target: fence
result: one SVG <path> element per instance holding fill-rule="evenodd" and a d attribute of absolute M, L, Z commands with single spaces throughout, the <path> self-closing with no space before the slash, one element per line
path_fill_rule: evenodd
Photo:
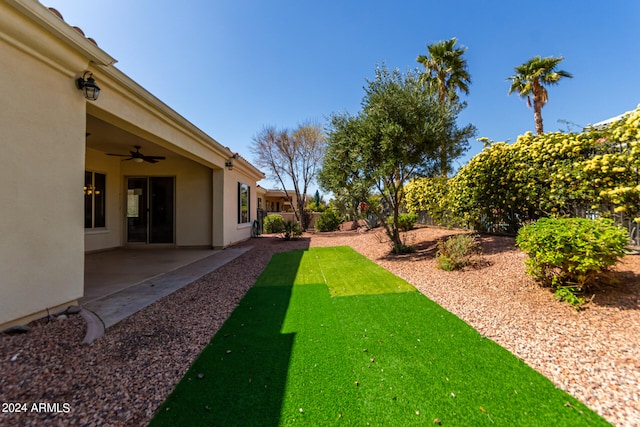
<path fill-rule="evenodd" d="M 626 229 L 629 235 L 631 245 L 636 249 L 640 249 L 640 237 L 638 228 L 639 224 L 632 219 L 634 218 L 628 217 L 621 213 L 615 213 L 613 217 L 614 222 L 619 225 Z"/>
<path fill-rule="evenodd" d="M 630 246 L 636 249 L 640 249 L 640 224 L 634 221 L 633 217 L 628 216 L 623 213 L 613 213 L 611 217 L 615 224 L 627 230 L 629 236 Z M 518 227 L 514 228 L 513 224 L 522 223 L 518 218 L 514 218 L 510 225 L 504 222 L 499 222 L 493 221 L 488 217 L 484 217 L 476 227 L 477 231 L 495 234 L 504 234 L 513 235 L 517 234 Z M 576 207 L 572 216 L 594 219 L 602 216 L 600 211 L 580 207 Z M 425 225 L 443 225 L 436 222 L 426 211 L 418 212 L 418 223 Z"/>

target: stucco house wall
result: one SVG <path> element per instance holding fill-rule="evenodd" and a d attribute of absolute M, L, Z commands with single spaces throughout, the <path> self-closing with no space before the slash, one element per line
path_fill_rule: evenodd
<path fill-rule="evenodd" d="M 85 99 L 78 96 L 73 84 L 73 73 L 68 69 L 86 66 L 86 59 L 56 44 L 44 30 L 38 28 L 5 3 L 0 3 L 0 94 L 0 135 L 2 151 L 0 158 L 0 280 L 2 284 L 2 297 L 0 301 L 0 324 L 47 307 L 55 307 L 81 297 L 83 288 L 83 252 L 84 229 L 77 213 L 83 210 L 83 202 L 76 191 L 81 188 L 84 168 L 84 135 L 75 130 L 84 128 Z M 42 38 L 42 50 L 54 48 L 57 52 L 54 64 L 50 58 L 32 51 L 29 43 Z"/>
<path fill-rule="evenodd" d="M 256 205 L 256 182 L 265 176 L 242 158 L 236 158 L 233 169 L 224 165 L 234 153 L 200 130 L 114 67 L 115 60 L 46 7 L 34 0 L 4 0 L 0 5 L 0 137 L 3 151 L 0 157 L 0 275 L 2 294 L 0 301 L 0 329 L 29 321 L 77 302 L 84 292 L 84 254 L 88 252 L 126 246 L 126 181 L 128 177 L 166 176 L 175 178 L 174 246 L 223 247 L 250 237 L 250 227 L 237 225 L 237 182 L 243 182 L 251 187 L 252 216 Z M 106 227 L 84 229 L 84 200 L 83 189 L 85 170 L 106 175 Z M 146 153 L 161 152 L 167 159 L 154 164 L 130 162 L 106 154 L 132 150 L 127 138 L 141 142 Z M 96 103 L 86 100 L 74 82 L 89 69 L 102 90 Z"/>
<path fill-rule="evenodd" d="M 229 228 L 225 237 L 227 245 L 241 241 L 248 234 L 250 235 L 253 220 L 256 219 L 257 194 L 255 182 L 249 182 L 246 176 L 239 167 L 235 166 L 232 171 L 227 171 L 228 178 L 224 182 L 225 190 L 225 194 L 229 195 L 228 199 L 233 202 L 224 205 L 225 224 L 226 223 L 235 225 Z M 249 223 L 238 223 L 238 200 L 237 196 L 239 183 L 249 185 L 249 194 L 250 198 L 249 207 Z M 235 195 L 233 198 L 231 195 Z"/>

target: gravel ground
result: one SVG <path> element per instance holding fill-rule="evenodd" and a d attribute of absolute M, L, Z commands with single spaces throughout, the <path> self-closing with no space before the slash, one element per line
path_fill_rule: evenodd
<path fill-rule="evenodd" d="M 380 233 L 341 232 L 310 235 L 296 241 L 287 242 L 267 236 L 242 243 L 253 248 L 238 259 L 139 312 L 109 329 L 106 334 L 90 345 L 81 344 L 87 326 L 81 316 L 73 315 L 66 320 L 35 321 L 27 334 L 1 336 L 0 357 L 2 363 L 0 373 L 0 426 L 78 425 L 123 426 L 144 426 L 202 349 L 223 323 L 266 265 L 274 252 L 313 246 L 348 245 L 413 284 L 423 293 L 470 324 L 480 332 L 506 348 L 617 426 L 640 426 L 640 307 L 638 299 L 640 280 L 640 256 L 627 256 L 617 268 L 620 284 L 601 289 L 584 311 L 577 312 L 565 304 L 556 302 L 550 292 L 537 286 L 523 272 L 524 255 L 513 247 L 513 239 L 505 237 L 482 237 L 483 255 L 478 265 L 460 272 L 444 272 L 435 267 L 436 240 L 456 232 L 442 229 L 428 228 L 409 232 L 406 241 L 419 249 L 411 255 L 388 256 L 389 245 Z M 27 403 L 27 413 L 16 413 L 11 403 Z M 33 410 L 33 402 L 52 404 L 40 412 Z"/>

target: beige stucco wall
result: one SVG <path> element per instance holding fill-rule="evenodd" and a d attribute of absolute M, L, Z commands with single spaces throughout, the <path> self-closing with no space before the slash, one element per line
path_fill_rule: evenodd
<path fill-rule="evenodd" d="M 225 194 L 224 217 L 224 221 L 227 225 L 225 228 L 225 245 L 229 245 L 235 243 L 248 239 L 251 235 L 251 226 L 256 217 L 258 187 L 255 181 L 251 181 L 240 167 L 230 171 L 225 169 L 224 188 Z M 247 184 L 250 189 L 250 205 L 249 209 L 250 217 L 250 223 L 238 224 L 238 208 L 239 204 L 238 195 L 238 183 Z"/>
<path fill-rule="evenodd" d="M 54 67 L 46 56 L 31 54 L 28 42 L 40 36 L 44 46 L 48 42 L 46 36 L 31 27 L 2 2 L 0 6 L 0 143 L 2 150 L 0 164 L 0 282 L 2 290 L 0 301 L 0 324 L 78 299 L 83 293 L 83 251 L 84 230 L 81 216 L 84 157 L 85 100 L 74 87 L 73 72 L 67 69 L 67 65 L 83 67 L 82 58 L 76 58 L 61 49 L 61 57 Z M 14 30 L 21 25 L 25 26 L 25 40 L 14 39 Z"/>
<path fill-rule="evenodd" d="M 188 159 L 182 159 L 183 167 L 177 168 L 176 183 L 176 245 L 180 247 L 199 246 L 212 247 L 212 170 Z"/>

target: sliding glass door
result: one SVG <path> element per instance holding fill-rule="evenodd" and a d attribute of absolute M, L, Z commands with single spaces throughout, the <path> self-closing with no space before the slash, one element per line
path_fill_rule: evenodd
<path fill-rule="evenodd" d="M 127 179 L 127 199 L 126 203 L 127 213 L 127 243 L 174 243 L 174 207 L 175 203 L 174 190 L 175 186 L 173 177 L 133 177 Z"/>

